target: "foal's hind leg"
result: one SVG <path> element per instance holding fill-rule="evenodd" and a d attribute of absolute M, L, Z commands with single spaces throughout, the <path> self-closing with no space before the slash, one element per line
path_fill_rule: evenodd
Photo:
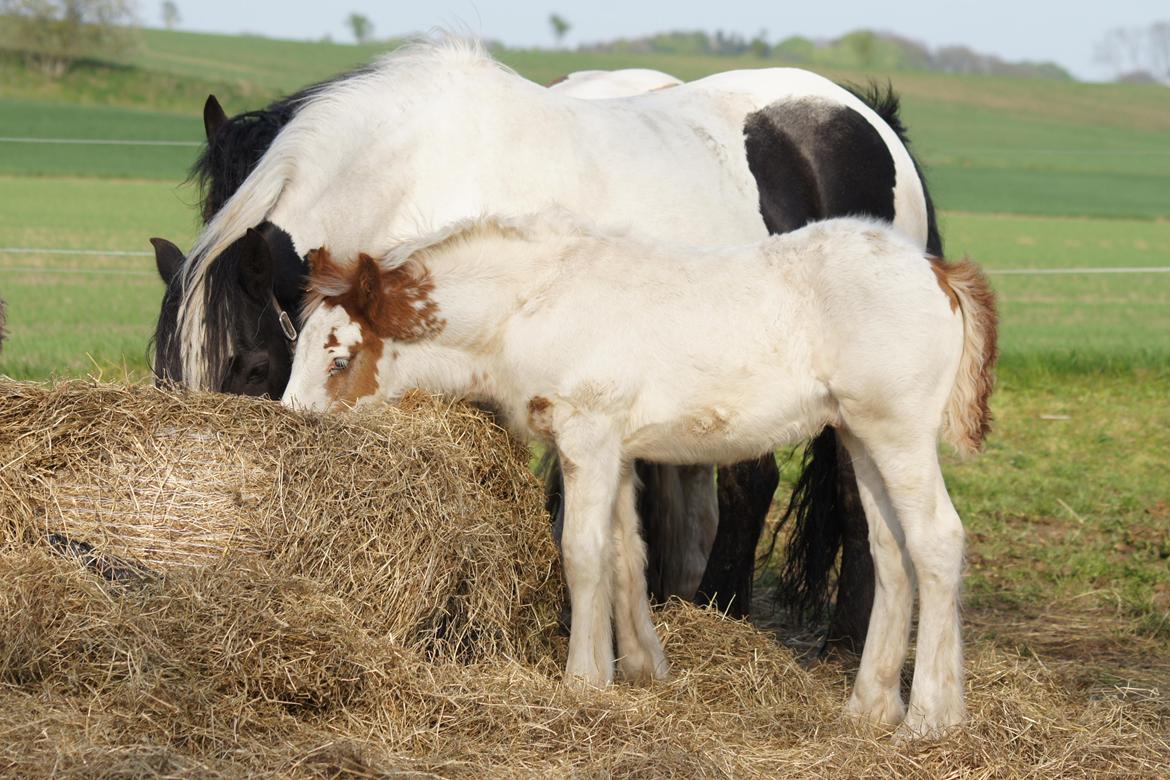
<path fill-rule="evenodd" d="M 914 435 L 903 428 L 900 436 L 866 440 L 865 446 L 879 474 L 904 536 L 905 544 L 919 587 L 919 619 L 916 658 L 910 705 L 900 731 L 903 736 L 920 736 L 935 733 L 965 721 L 962 684 L 962 655 L 958 607 L 962 562 L 963 528 L 945 490 L 933 430 Z"/>
<path fill-rule="evenodd" d="M 614 511 L 614 542 L 617 550 L 614 574 L 614 620 L 617 636 L 619 672 L 626 680 L 644 682 L 654 679 L 663 679 L 667 672 L 666 659 L 652 620 L 646 588 L 646 548 L 640 532 L 639 519 L 636 510 L 635 480 L 630 466 L 624 466 Z"/>
<path fill-rule="evenodd" d="M 876 465 L 861 441 L 845 430 L 837 430 L 850 456 L 868 526 L 870 549 L 874 563 L 875 577 L 874 600 L 858 674 L 846 710 L 850 714 L 875 723 L 895 726 L 904 718 L 905 710 L 900 691 L 900 676 L 908 651 L 913 594 L 912 565 L 904 547 L 903 533 Z"/>

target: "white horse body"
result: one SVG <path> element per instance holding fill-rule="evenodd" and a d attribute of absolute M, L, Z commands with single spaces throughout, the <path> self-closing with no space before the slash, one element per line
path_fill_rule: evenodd
<path fill-rule="evenodd" d="M 376 398 L 395 398 L 414 387 L 490 403 L 518 435 L 555 441 L 567 482 L 563 552 L 574 617 L 567 672 L 598 683 L 612 679 L 612 622 L 616 627 L 622 674 L 635 679 L 663 676 L 665 659 L 650 617 L 630 466 L 634 457 L 677 463 L 730 462 L 760 455 L 831 426 L 840 432 L 853 460 L 870 528 L 879 587 L 850 711 L 876 721 L 899 722 L 905 714 L 897 684 L 907 651 L 914 576 L 922 584 L 919 653 L 907 730 L 918 733 L 945 728 L 963 719 L 961 652 L 957 608 L 963 530 L 943 486 L 935 447 L 941 432 L 963 449 L 977 449 L 986 425 L 995 318 L 985 282 L 964 266 L 933 264 L 916 245 L 874 222 L 844 219 L 820 223 L 756 244 L 721 250 L 670 248 L 584 229 L 563 215 L 516 222 L 464 222 L 440 234 L 396 248 L 380 265 L 365 255 L 356 267 L 342 268 L 320 252 L 311 259 L 311 303 L 284 402 L 295 407 L 322 410 Z"/>
<path fill-rule="evenodd" d="M 657 70 L 636 68 L 630 68 L 613 71 L 595 70 L 575 71 L 550 84 L 548 88 L 576 98 L 593 100 L 626 97 L 674 87 L 683 83 L 680 79 Z"/>
<path fill-rule="evenodd" d="M 785 98 L 815 98 L 852 108 L 866 118 L 886 142 L 896 166 L 895 227 L 924 247 L 928 222 L 923 191 L 910 155 L 895 133 L 860 99 L 827 79 L 801 69 L 779 68 L 724 73 L 657 92 L 610 100 L 581 100 L 523 79 L 473 48 L 449 43 L 390 54 L 372 72 L 336 83 L 308 101 L 278 137 L 253 174 L 209 224 L 190 254 L 185 310 L 201 305 L 194 291 L 209 258 L 217 256 L 249 228 L 268 218 L 289 232 L 299 253 L 324 244 L 340 256 L 384 251 L 404 239 L 426 234 L 443 225 L 488 213 L 523 215 L 555 204 L 617 230 L 634 225 L 649 237 L 717 247 L 765 237 L 757 186 L 743 154 L 743 120 L 748 114 Z M 185 376 L 200 376 L 198 333 L 191 333 Z"/>

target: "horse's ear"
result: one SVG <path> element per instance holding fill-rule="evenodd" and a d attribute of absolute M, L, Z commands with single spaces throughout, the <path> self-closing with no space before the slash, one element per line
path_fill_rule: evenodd
<path fill-rule="evenodd" d="M 206 137 L 209 142 L 218 129 L 228 121 L 228 117 L 215 96 L 210 94 L 205 103 L 203 110 L 203 119 Z"/>
<path fill-rule="evenodd" d="M 162 238 L 155 237 L 150 239 L 155 252 L 156 265 L 160 276 L 165 284 L 169 286 L 184 264 L 185 258 L 181 250 L 174 243 Z"/>
<path fill-rule="evenodd" d="M 273 274 L 273 263 L 269 246 L 261 233 L 250 227 L 242 241 L 239 271 L 239 280 L 244 292 L 256 302 L 266 303 L 272 294 Z"/>
<path fill-rule="evenodd" d="M 359 309 L 372 321 L 378 321 L 383 298 L 382 279 L 381 268 L 375 260 L 367 254 L 361 252 L 353 283 L 353 288 Z"/>

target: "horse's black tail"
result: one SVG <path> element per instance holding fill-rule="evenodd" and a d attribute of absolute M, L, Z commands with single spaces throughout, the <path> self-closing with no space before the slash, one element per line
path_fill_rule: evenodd
<path fill-rule="evenodd" d="M 802 463 L 802 470 L 791 494 L 788 506 L 774 531 L 776 535 L 789 528 L 787 551 L 777 587 L 776 597 L 795 613 L 821 618 L 828 610 L 830 598 L 829 585 L 843 537 L 845 520 L 838 510 L 838 459 L 836 435 L 832 429 L 827 428 L 805 448 Z"/>

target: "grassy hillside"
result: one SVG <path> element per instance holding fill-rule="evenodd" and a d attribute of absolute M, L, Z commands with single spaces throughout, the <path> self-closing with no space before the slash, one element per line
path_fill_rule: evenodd
<path fill-rule="evenodd" d="M 897 72 L 828 71 L 830 78 L 857 83 L 889 78 L 901 94 L 915 149 L 926 167 L 941 207 L 964 211 L 1147 218 L 1170 215 L 1170 143 L 1170 90 L 1156 86 L 1079 84 L 1070 82 Z M 58 83 L 25 71 L 12 61 L 0 60 L 0 135 L 106 138 L 138 138 L 195 141 L 200 139 L 199 111 L 207 92 L 216 92 L 230 112 L 259 107 L 275 97 L 370 60 L 386 49 L 384 45 L 360 46 L 147 30 L 133 54 L 116 67 L 88 64 Z M 0 174 L 111 176 L 176 180 L 183 176 L 193 154 L 182 147 L 119 149 L 0 147 Z M 543 82 L 569 71 L 589 68 L 656 67 L 690 80 L 727 68 L 760 66 L 759 58 L 700 57 L 540 51 L 506 51 L 499 58 L 529 78 Z"/>

